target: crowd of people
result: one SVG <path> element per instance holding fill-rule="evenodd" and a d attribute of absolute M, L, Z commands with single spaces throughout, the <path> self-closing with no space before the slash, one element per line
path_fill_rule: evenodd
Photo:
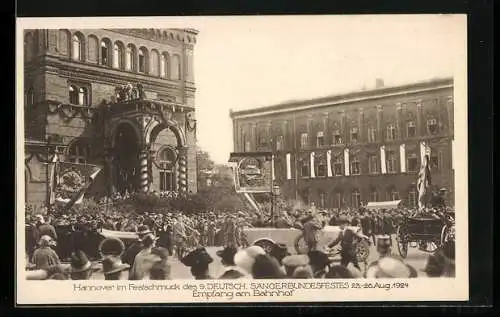
<path fill-rule="evenodd" d="M 340 278 L 417 277 L 416 270 L 391 254 L 394 229 L 404 217 L 413 215 L 415 210 L 401 209 L 370 211 L 364 208 L 339 210 L 318 209 L 314 205 L 303 209 L 284 208 L 276 212 L 273 218 L 267 213 L 258 214 L 250 211 L 213 211 L 205 213 L 189 215 L 177 211 L 145 213 L 141 214 L 129 209 L 101 208 L 91 213 L 81 213 L 76 208 L 63 214 L 53 211 L 45 215 L 27 216 L 27 264 L 30 279 L 89 279 L 96 270 L 102 271 L 106 279 L 171 279 L 171 261 L 174 257 L 190 269 L 194 279 L 222 278 Z M 289 246 L 277 244 L 272 253 L 257 246 L 249 246 L 242 229 L 246 227 L 261 227 L 274 226 L 281 228 L 295 228 L 303 230 L 309 253 L 305 254 L 289 254 Z M 347 226 L 360 226 L 361 234 L 370 238 L 377 247 L 380 258 L 366 268 L 365 273 L 361 271 L 353 253 L 353 237 L 358 233 L 348 231 Z M 425 273 L 429 276 L 449 276 L 454 274 L 454 242 L 448 242 L 430 256 Z M 138 238 L 123 247 L 123 255 L 103 255 L 97 248 L 102 239 L 101 228 L 110 232 L 134 232 Z M 318 246 L 317 233 L 327 224 L 341 227 L 343 233 L 328 246 Z M 220 246 L 217 254 L 226 270 L 219 276 L 211 276 L 209 266 L 214 260 L 205 247 Z M 341 246 L 341 263 L 333 265 L 328 252 L 337 245 Z M 71 262 L 70 269 L 62 269 L 61 259 Z M 99 269 L 95 268 L 95 258 L 102 262 Z M 428 215 L 436 215 L 439 211 L 431 210 Z M 69 239 L 61 238 L 61 232 L 68 235 Z M 95 242 L 88 242 L 93 238 Z"/>

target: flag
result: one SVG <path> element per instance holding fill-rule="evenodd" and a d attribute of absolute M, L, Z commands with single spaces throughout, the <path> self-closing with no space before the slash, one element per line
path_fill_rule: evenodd
<path fill-rule="evenodd" d="M 288 153 L 286 155 L 286 174 L 287 180 L 291 179 L 292 178 L 291 167 L 291 155 L 292 154 Z"/>
<path fill-rule="evenodd" d="M 85 184 L 77 193 L 73 198 L 69 199 L 59 199 L 59 201 L 64 203 L 66 204 L 62 207 L 64 211 L 68 210 L 74 205 L 80 204 L 83 200 L 85 194 L 91 186 L 99 173 L 102 169 L 101 167 L 95 167 L 93 172 L 90 174 L 89 178 Z"/>
<path fill-rule="evenodd" d="M 310 155 L 310 176 L 311 178 L 315 178 L 315 152 L 311 152 Z"/>
<path fill-rule="evenodd" d="M 50 167 L 49 178 L 48 186 L 49 196 L 49 205 L 53 205 L 55 202 L 55 190 L 57 186 L 57 164 L 59 160 L 59 156 L 58 156 L 57 152 L 56 152 L 53 157 L 50 164 L 49 169 Z"/>
<path fill-rule="evenodd" d="M 350 175 L 350 164 L 349 153 L 349 149 L 346 148 L 344 151 L 344 165 L 345 175 L 348 176 Z"/>
<path fill-rule="evenodd" d="M 424 209 L 428 202 L 430 194 L 431 181 L 431 177 L 429 165 L 429 155 L 424 155 L 423 162 L 418 175 L 417 184 L 417 190 L 419 195 L 418 202 L 418 206 L 420 210 Z"/>
<path fill-rule="evenodd" d="M 328 150 L 327 153 L 327 175 L 328 177 L 332 177 L 333 176 L 332 174 L 331 157 L 331 150 Z"/>

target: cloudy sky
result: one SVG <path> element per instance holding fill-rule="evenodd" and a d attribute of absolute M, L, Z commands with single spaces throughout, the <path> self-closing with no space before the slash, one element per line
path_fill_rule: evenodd
<path fill-rule="evenodd" d="M 202 17 L 92 18 L 52 19 L 43 23 L 46 28 L 67 26 L 70 22 L 73 28 L 113 27 L 118 28 L 154 28 L 185 27 L 199 30 L 194 56 L 194 70 L 197 89 L 196 100 L 199 144 L 218 163 L 225 163 L 233 149 L 232 136 L 232 126 L 229 114 L 230 109 L 243 109 L 270 105 L 288 100 L 312 98 L 373 87 L 376 78 L 382 78 L 387 86 L 453 75 L 459 63 L 463 66 L 465 58 L 465 16 L 441 15 L 394 15 L 332 16 L 265 16 L 243 17 Z"/>

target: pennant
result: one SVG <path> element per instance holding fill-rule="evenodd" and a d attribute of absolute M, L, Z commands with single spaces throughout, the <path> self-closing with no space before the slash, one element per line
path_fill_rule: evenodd
<path fill-rule="evenodd" d="M 405 144 L 401 144 L 400 147 L 400 165 L 401 173 L 406 173 L 406 149 Z"/>
<path fill-rule="evenodd" d="M 272 175 L 272 179 L 274 182 L 276 178 L 275 175 L 275 162 L 274 155 L 272 155 L 271 162 L 272 166 L 271 164 Z"/>
<path fill-rule="evenodd" d="M 381 173 L 383 174 L 387 174 L 386 163 L 385 146 L 381 146 L 380 148 L 380 152 L 381 168 Z"/>
<path fill-rule="evenodd" d="M 48 187 L 49 195 L 49 205 L 53 205 L 55 203 L 56 195 L 55 195 L 57 184 L 57 164 L 59 160 L 59 157 L 57 151 L 56 152 L 51 161 L 49 168 L 50 168 L 49 177 Z"/>
<path fill-rule="evenodd" d="M 333 176 L 332 171 L 331 158 L 332 160 L 331 151 L 332 150 L 328 150 L 327 153 L 327 175 L 328 177 L 332 177 Z"/>
<path fill-rule="evenodd" d="M 430 188 L 432 183 L 429 165 L 429 156 L 424 154 L 423 163 L 419 172 L 417 182 L 417 189 L 419 197 L 418 200 L 418 206 L 420 210 L 423 210 L 426 206 L 430 198 Z"/>
<path fill-rule="evenodd" d="M 349 160 L 350 162 L 349 155 L 349 149 L 346 148 L 344 151 L 344 165 L 345 175 L 348 176 L 350 175 L 350 167 Z"/>
<path fill-rule="evenodd" d="M 291 155 L 292 154 L 288 153 L 286 155 L 286 174 L 287 180 L 288 180 L 292 179 L 291 166 Z"/>
<path fill-rule="evenodd" d="M 311 178 L 315 178 L 315 152 L 311 152 L 310 155 L 310 176 Z"/>

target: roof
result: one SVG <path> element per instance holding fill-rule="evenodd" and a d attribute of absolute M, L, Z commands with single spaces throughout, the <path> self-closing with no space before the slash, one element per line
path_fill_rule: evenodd
<path fill-rule="evenodd" d="M 325 107 L 337 104 L 337 105 L 361 101 L 377 99 L 386 97 L 416 93 L 453 87 L 453 77 L 447 77 L 445 78 L 435 78 L 430 80 L 417 82 L 409 84 L 394 86 L 386 86 L 379 88 L 368 90 L 355 91 L 341 94 L 330 95 L 317 98 L 298 100 L 294 100 L 280 103 L 274 105 L 234 111 L 230 110 L 230 117 L 233 119 L 239 117 L 246 117 L 264 115 L 271 113 L 299 110 L 303 110 L 307 108 Z"/>

